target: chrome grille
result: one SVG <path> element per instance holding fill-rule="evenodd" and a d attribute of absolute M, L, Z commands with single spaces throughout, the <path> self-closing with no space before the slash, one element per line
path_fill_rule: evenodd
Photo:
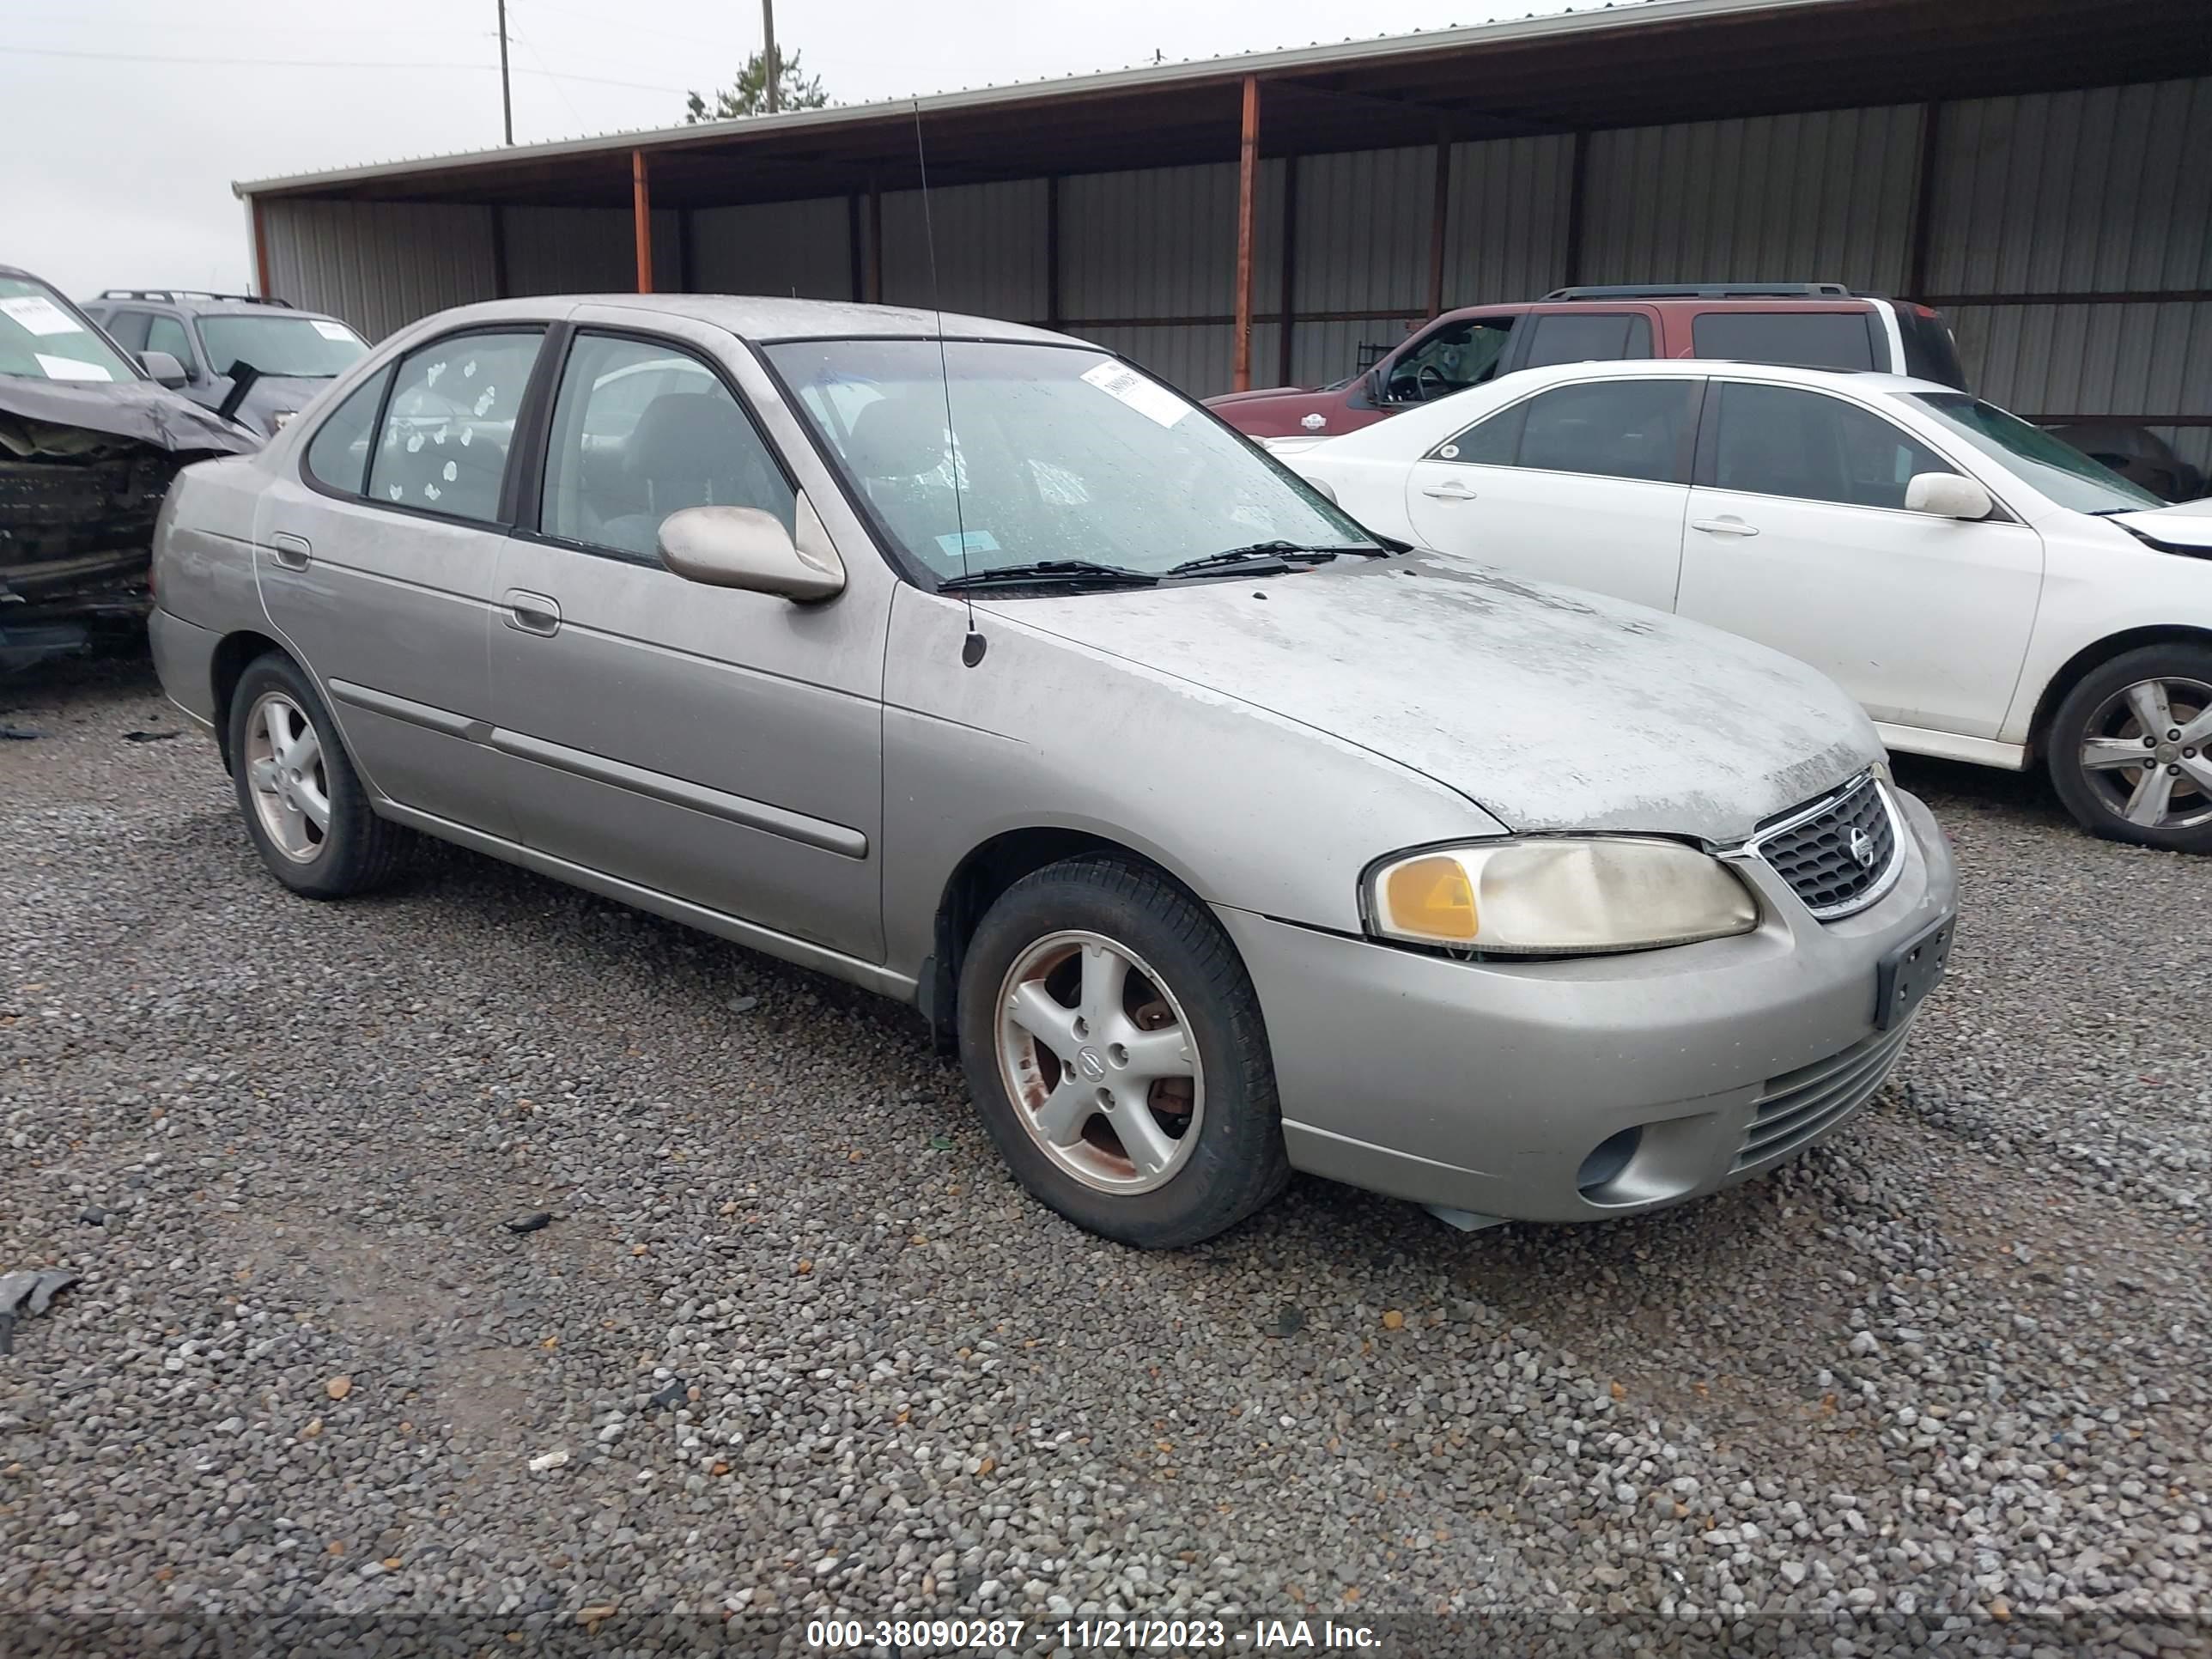
<path fill-rule="evenodd" d="M 1901 860 L 1902 841 L 1893 811 L 1881 781 L 1869 775 L 1830 796 L 1793 812 L 1753 836 L 1748 848 L 1774 868 L 1819 920 L 1827 921 L 1850 915 L 1872 904 L 1894 883 Z"/>
<path fill-rule="evenodd" d="M 1880 1089 L 1896 1061 L 1906 1035 L 1905 1028 L 1875 1034 L 1827 1058 L 1769 1080 L 1758 1100 L 1753 1118 L 1733 1167 L 1738 1172 L 1778 1159 L 1807 1146 L 1863 1106 Z"/>

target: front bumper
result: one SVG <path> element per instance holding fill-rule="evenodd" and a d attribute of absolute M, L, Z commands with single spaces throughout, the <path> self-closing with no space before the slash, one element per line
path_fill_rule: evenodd
<path fill-rule="evenodd" d="M 1295 1167 L 1371 1190 L 1494 1217 L 1547 1221 L 1595 1220 L 1684 1201 L 1766 1169 L 1836 1129 L 1870 1098 L 1899 1056 L 1905 1032 L 1875 1029 L 1877 964 L 1956 909 L 1949 847 L 1926 807 L 1909 794 L 1893 793 L 1910 845 L 1898 882 L 1878 903 L 1855 915 L 1821 924 L 1765 863 L 1735 862 L 1762 901 L 1760 925 L 1741 937 L 1650 952 L 1546 963 L 1459 962 L 1216 907 L 1252 976 L 1267 1021 L 1290 1158 Z M 1642 1131 L 1625 1166 L 1586 1194 L 1577 1184 L 1594 1150 L 1628 1129 Z"/>

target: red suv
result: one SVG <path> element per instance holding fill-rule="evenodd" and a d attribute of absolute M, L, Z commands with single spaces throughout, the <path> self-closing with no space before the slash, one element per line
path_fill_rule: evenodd
<path fill-rule="evenodd" d="M 1966 389 L 1954 341 L 1938 313 L 1924 306 L 1852 292 L 1836 283 L 1579 286 L 1555 290 L 1538 302 L 1474 307 L 1445 313 L 1421 328 L 1368 370 L 1319 390 L 1285 387 L 1228 394 L 1206 401 L 1227 422 L 1251 436 L 1334 435 L 1377 422 L 1400 410 L 1527 368 L 1570 362 L 1661 357 L 1703 358 L 1905 374 Z"/>

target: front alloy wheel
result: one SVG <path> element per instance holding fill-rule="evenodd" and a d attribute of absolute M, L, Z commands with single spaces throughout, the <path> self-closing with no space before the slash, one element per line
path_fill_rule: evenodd
<path fill-rule="evenodd" d="M 2212 852 L 2212 648 L 2189 642 L 2141 647 L 2094 669 L 2072 689 L 2052 720 L 2047 739 L 2052 781 L 2071 812 L 2085 827 L 2110 838 L 2175 851 Z"/>
<path fill-rule="evenodd" d="M 1128 947 L 1097 933 L 1079 930 L 1048 935 L 1021 953 L 1000 987 L 1000 1075 L 1024 1127 L 1050 1160 L 1076 1180 L 1104 1192 L 1151 1191 L 1175 1178 L 1195 1146 L 1205 1109 L 1204 1082 L 1182 1009 L 1150 968 Z"/>
<path fill-rule="evenodd" d="M 2212 685 L 2184 678 L 2142 680 L 2110 696 L 2091 717 L 2081 745 L 2081 765 L 2108 809 L 2137 827 L 2154 830 L 2188 829 L 2212 822 Z"/>
<path fill-rule="evenodd" d="M 957 1021 L 963 1069 L 986 1128 L 1018 1180 L 1033 1195 L 1088 1231 L 1141 1248 L 1171 1248 L 1206 1239 L 1243 1219 L 1280 1191 L 1290 1174 L 1264 1022 L 1246 968 L 1213 915 L 1189 893 L 1149 866 L 1101 854 L 1049 866 L 1015 882 L 991 905 L 966 945 L 958 989 Z"/>

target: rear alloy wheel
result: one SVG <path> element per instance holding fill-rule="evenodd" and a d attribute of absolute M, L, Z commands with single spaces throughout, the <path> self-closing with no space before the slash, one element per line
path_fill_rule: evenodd
<path fill-rule="evenodd" d="M 249 836 L 270 872 L 291 890 L 314 898 L 337 898 L 370 890 L 388 878 L 400 854 L 404 832 L 373 813 L 368 795 L 337 738 L 334 724 L 307 676 L 289 659 L 271 651 L 247 665 L 230 700 L 228 748 L 234 786 Z"/>
<path fill-rule="evenodd" d="M 2122 655 L 2086 676 L 2062 703 L 2050 732 L 2050 764 L 2055 786 L 2069 810 L 2084 826 L 2106 837 L 2173 851 L 2212 852 L 2212 648 L 2178 645 L 2147 647 Z"/>
<path fill-rule="evenodd" d="M 1202 906 L 1148 868 L 1102 858 L 1054 865 L 1013 884 L 983 918 L 963 959 L 959 1017 L 963 1066 L 988 1130 L 1018 1178 L 1030 1193 L 1087 1230 L 1143 1248 L 1170 1248 L 1207 1238 L 1248 1216 L 1279 1192 L 1289 1176 L 1263 1025 L 1249 978 L 1228 939 Z"/>

